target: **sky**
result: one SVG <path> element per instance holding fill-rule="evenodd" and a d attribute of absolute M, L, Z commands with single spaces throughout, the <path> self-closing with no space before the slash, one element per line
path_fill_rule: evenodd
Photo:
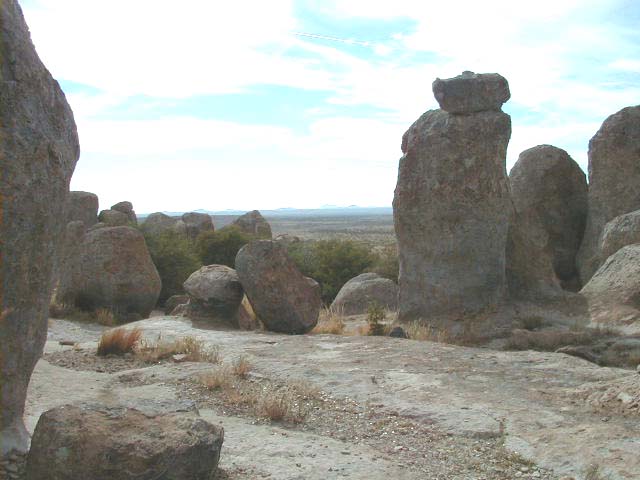
<path fill-rule="evenodd" d="M 511 0 L 268 0 L 21 0 L 37 52 L 64 91 L 74 112 L 82 151 L 70 187 L 99 195 L 101 210 L 121 200 L 132 201 L 137 212 L 241 209 L 314 208 L 326 205 L 390 206 L 393 197 L 402 135 L 423 112 L 438 107 L 430 88 L 435 77 L 450 78 L 466 70 L 500 73 L 510 81 L 511 99 L 502 109 L 512 116 L 512 134 L 507 156 L 507 172 L 523 150 L 545 142 L 564 149 L 587 171 L 588 142 L 608 116 L 627 106 L 640 104 L 640 0 L 539 0 L 530 3 Z"/>

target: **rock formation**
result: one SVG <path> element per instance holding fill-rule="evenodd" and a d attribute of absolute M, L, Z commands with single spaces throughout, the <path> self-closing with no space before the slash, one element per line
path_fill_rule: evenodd
<path fill-rule="evenodd" d="M 285 246 L 277 242 L 269 240 L 259 240 L 246 245 L 238 252 L 235 262 L 236 270 L 247 296 L 257 316 L 268 330 L 284 333 L 299 334 L 308 332 L 316 325 L 321 305 L 320 288 L 316 281 L 302 275 L 289 257 Z"/>
<path fill-rule="evenodd" d="M 82 221 L 87 229 L 98 222 L 97 213 L 98 215 L 99 201 L 97 195 L 89 192 L 79 191 L 71 191 L 69 195 L 69 201 L 67 221 Z"/>
<path fill-rule="evenodd" d="M 165 214 L 160 212 L 156 212 L 149 215 L 146 219 L 141 225 L 144 231 L 153 234 L 160 234 L 167 231 L 174 229 L 178 221 L 178 219 Z"/>
<path fill-rule="evenodd" d="M 640 244 L 640 209 L 636 211 L 616 217 L 605 225 L 602 236 L 601 248 L 601 258 L 606 259 L 615 253 L 620 249 L 625 246 L 633 244 Z"/>
<path fill-rule="evenodd" d="M 68 292 L 60 292 L 65 298 L 72 299 L 76 306 L 84 310 L 92 311 L 101 308 L 109 309 L 121 320 L 127 320 L 148 317 L 157 302 L 161 287 L 160 277 L 152 261 L 142 234 L 132 227 L 121 226 L 99 228 L 88 231 L 81 245 L 77 263 L 74 267 L 72 285 Z"/>
<path fill-rule="evenodd" d="M 398 287 L 392 280 L 382 277 L 375 273 L 364 273 L 349 280 L 340 290 L 331 306 L 332 310 L 348 315 L 362 314 L 367 312 L 368 308 L 371 303 L 377 303 L 383 307 L 393 311 L 397 310 L 397 303 Z"/>
<path fill-rule="evenodd" d="M 576 257 L 584 231 L 587 209 L 587 185 L 585 176 L 577 163 L 563 150 L 550 145 L 539 145 L 521 153 L 509 176 L 512 198 L 516 211 L 521 215 L 527 215 L 546 232 L 551 253 L 554 272 L 564 287 L 576 291 L 579 285 L 576 263 Z"/>
<path fill-rule="evenodd" d="M 210 215 L 196 212 L 189 212 L 182 215 L 181 220 L 176 223 L 175 228 L 178 231 L 185 234 L 189 238 L 194 239 L 201 233 L 207 231 L 214 231 L 214 226 Z"/>
<path fill-rule="evenodd" d="M 195 410 L 160 413 L 123 407 L 111 407 L 92 404 L 60 406 L 44 413 L 38 421 L 27 463 L 27 478 L 34 480 L 77 480 L 82 479 L 103 480 L 158 479 L 176 480 L 180 479 L 209 480 L 215 476 L 224 438 L 224 429 L 204 421 Z"/>
<path fill-rule="evenodd" d="M 257 209 L 238 217 L 231 225 L 252 236 L 259 239 L 272 239 L 272 234 L 270 225 Z"/>
<path fill-rule="evenodd" d="M 510 117 L 499 110 L 499 106 L 509 97 L 506 80 L 497 74 L 483 75 L 464 74 L 452 79 L 434 81 L 434 91 L 441 107 L 453 111 L 437 110 L 424 113 L 403 136 L 402 151 L 394 200 L 394 221 L 399 250 L 400 271 L 399 280 L 399 319 L 403 321 L 419 318 L 430 320 L 436 318 L 453 319 L 492 308 L 501 300 L 505 289 L 505 251 L 511 204 L 505 166 L 506 150 L 511 131 Z"/>
<path fill-rule="evenodd" d="M 23 452 L 28 449 L 29 437 L 23 423 L 24 402 L 30 377 L 46 339 L 48 307 L 52 289 L 54 262 L 61 244 L 67 216 L 66 208 L 69 182 L 79 155 L 78 137 L 72 112 L 59 86 L 41 62 L 34 48 L 20 8 L 16 0 L 3 0 L 0 5 L 0 216 L 1 259 L 0 264 L 0 426 L 0 458 L 12 450 Z"/>
<path fill-rule="evenodd" d="M 116 226 L 125 226 L 132 225 L 131 219 L 129 215 L 120 211 L 110 209 L 108 210 L 102 210 L 98 216 L 99 223 L 105 224 L 103 226 L 115 227 Z"/>
<path fill-rule="evenodd" d="M 586 284 L 604 260 L 599 249 L 601 243 L 603 230 L 607 222 L 618 216 L 640 209 L 640 135 L 640 105 L 625 108 L 607 118 L 589 143 L 589 184 L 587 221 L 582 244 L 578 256 L 578 267 L 582 283 Z"/>
<path fill-rule="evenodd" d="M 133 206 L 131 202 L 127 201 L 123 201 L 115 204 L 111 206 L 111 210 L 116 211 L 123 213 L 127 215 L 131 224 L 137 225 L 137 217 L 134 210 L 133 211 Z"/>
<path fill-rule="evenodd" d="M 640 320 L 640 244 L 634 244 L 623 247 L 610 256 L 606 260 L 580 292 L 587 299 L 592 322 L 595 323 L 627 325 Z"/>
<path fill-rule="evenodd" d="M 224 265 L 210 265 L 202 267 L 191 275 L 184 283 L 184 289 L 190 297 L 190 314 L 199 317 L 211 317 L 232 318 L 236 313 L 244 296 L 244 292 L 236 271 Z"/>

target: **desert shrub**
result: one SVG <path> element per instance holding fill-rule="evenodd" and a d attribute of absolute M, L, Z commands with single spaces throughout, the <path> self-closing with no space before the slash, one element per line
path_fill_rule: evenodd
<path fill-rule="evenodd" d="M 209 231 L 201 233 L 196 239 L 195 248 L 198 257 L 204 266 L 213 264 L 224 265 L 234 268 L 236 255 L 241 248 L 252 240 L 251 236 L 243 232 L 236 227 L 230 226 L 217 231 Z"/>
<path fill-rule="evenodd" d="M 378 274 L 383 277 L 390 279 L 397 283 L 399 274 L 399 262 L 397 248 L 394 244 L 393 246 L 386 246 L 375 253 L 375 258 L 373 264 L 370 269 L 370 271 Z"/>
<path fill-rule="evenodd" d="M 220 363 L 220 356 L 219 349 L 215 346 L 206 346 L 204 342 L 192 336 L 186 336 L 173 341 L 167 341 L 160 338 L 154 342 L 143 342 L 136 351 L 137 355 L 141 360 L 152 363 L 166 359 L 175 355 L 185 355 L 184 361 L 215 363 Z"/>
<path fill-rule="evenodd" d="M 320 284 L 322 291 L 322 299 L 328 305 L 333 301 L 340 289 L 347 281 L 369 269 L 374 262 L 375 256 L 366 245 L 350 240 L 322 240 L 315 242 L 302 242 L 289 246 L 289 254 L 303 274 L 314 279 Z"/>
<path fill-rule="evenodd" d="M 235 375 L 241 378 L 246 378 L 251 370 L 251 365 L 248 359 L 243 355 L 236 359 L 233 363 L 232 367 L 234 375 Z"/>
<path fill-rule="evenodd" d="M 136 347 L 140 341 L 142 336 L 141 330 L 136 328 L 132 329 L 119 328 L 107 331 L 103 333 L 100 339 L 97 350 L 97 355 L 103 356 L 111 354 L 118 355 L 123 355 L 127 353 L 133 353 Z"/>
<path fill-rule="evenodd" d="M 317 324 L 311 332 L 313 334 L 326 334 L 343 335 L 345 328 L 345 324 L 343 318 L 342 312 L 333 310 L 329 308 L 325 308 L 321 311 L 319 320 Z"/>
<path fill-rule="evenodd" d="M 285 391 L 268 391 L 261 397 L 257 403 L 256 414 L 271 421 L 287 421 L 297 424 L 303 422 L 308 413 L 297 396 L 293 392 Z"/>
<path fill-rule="evenodd" d="M 162 286 L 159 299 L 159 304 L 163 304 L 170 296 L 184 293 L 183 284 L 192 273 L 199 269 L 201 265 L 195 252 L 193 244 L 186 236 L 178 232 L 170 230 L 159 234 L 144 233 L 148 249 L 162 281 Z"/>
<path fill-rule="evenodd" d="M 377 302 L 373 302 L 368 306 L 367 319 L 368 325 L 369 327 L 368 334 L 372 336 L 381 336 L 385 335 L 385 326 L 382 322 L 384 321 L 385 317 L 385 312 L 384 307 Z"/>
<path fill-rule="evenodd" d="M 231 372 L 227 366 L 221 366 L 201 375 L 200 377 L 200 381 L 208 390 L 216 390 L 220 389 L 223 390 L 229 388 L 232 384 Z"/>

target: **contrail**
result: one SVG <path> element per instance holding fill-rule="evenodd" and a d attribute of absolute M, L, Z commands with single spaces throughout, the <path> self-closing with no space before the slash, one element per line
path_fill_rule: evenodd
<path fill-rule="evenodd" d="M 348 44 L 357 45 L 368 47 L 372 46 L 371 42 L 355 40 L 353 39 L 348 39 L 336 37 L 325 35 L 301 32 L 292 32 L 294 35 L 303 37 L 335 41 Z"/>

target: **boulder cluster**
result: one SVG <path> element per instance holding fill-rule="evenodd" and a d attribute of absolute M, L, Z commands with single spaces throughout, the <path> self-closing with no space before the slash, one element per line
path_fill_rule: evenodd
<path fill-rule="evenodd" d="M 493 311 L 505 301 L 529 300 L 540 301 L 567 298 L 576 292 L 588 301 L 592 321 L 628 322 L 640 319 L 640 275 L 635 270 L 638 264 L 636 248 L 640 245 L 640 120 L 640 106 L 626 108 L 608 118 L 589 144 L 589 184 L 577 163 L 562 149 L 549 145 L 539 145 L 523 152 L 507 177 L 505 168 L 506 150 L 511 130 L 509 116 L 501 111 L 501 105 L 510 98 L 508 82 L 500 75 L 465 72 L 456 78 L 434 81 L 433 92 L 441 108 L 424 113 L 402 137 L 402 151 L 394 200 L 394 220 L 399 249 L 400 267 L 398 304 L 400 321 L 419 319 L 451 325 Z"/>

